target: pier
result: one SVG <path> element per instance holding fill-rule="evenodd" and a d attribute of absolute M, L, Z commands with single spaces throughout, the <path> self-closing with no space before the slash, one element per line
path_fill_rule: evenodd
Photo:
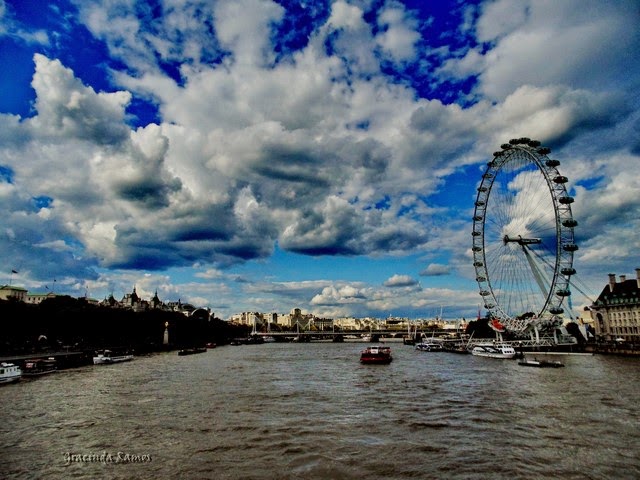
<path fill-rule="evenodd" d="M 92 364 L 92 353 L 77 351 L 68 352 L 42 352 L 27 354 L 0 357 L 0 362 L 13 363 L 23 367 L 25 362 L 31 360 L 39 360 L 51 358 L 54 358 L 58 369 L 72 368 Z"/>

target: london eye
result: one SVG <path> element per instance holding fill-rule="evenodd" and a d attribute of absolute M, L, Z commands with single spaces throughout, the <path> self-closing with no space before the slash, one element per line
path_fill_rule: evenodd
<path fill-rule="evenodd" d="M 567 194 L 566 185 L 568 179 L 558 171 L 559 161 L 548 157 L 551 149 L 540 146 L 540 142 L 525 137 L 511 140 L 494 153 L 483 174 L 477 192 L 473 219 L 472 248 L 476 279 L 481 297 L 490 318 L 490 325 L 496 332 L 509 332 L 515 335 L 559 326 L 570 294 L 570 277 L 575 274 L 573 256 L 578 247 L 574 241 L 574 228 L 577 224 L 572 215 L 571 206 L 574 199 Z"/>

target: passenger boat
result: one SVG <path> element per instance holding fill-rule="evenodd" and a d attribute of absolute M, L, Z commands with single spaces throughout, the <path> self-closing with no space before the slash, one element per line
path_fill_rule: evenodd
<path fill-rule="evenodd" d="M 179 350 L 178 353 L 179 356 L 183 356 L 196 354 L 203 353 L 207 351 L 207 348 L 199 347 L 195 347 L 193 348 L 187 348 Z"/>
<path fill-rule="evenodd" d="M 102 351 L 98 351 L 96 356 L 93 357 L 93 361 L 94 365 L 105 364 L 110 364 L 124 362 L 133 360 L 134 356 L 131 354 L 120 354 L 114 355 L 111 350 L 104 350 Z"/>
<path fill-rule="evenodd" d="M 543 360 L 538 360 L 535 358 L 532 360 L 526 358 L 518 362 L 519 365 L 532 367 L 543 368 L 555 368 L 564 367 L 563 363 L 559 361 Z"/>
<path fill-rule="evenodd" d="M 9 383 L 15 382 L 20 380 L 22 376 L 22 370 L 16 365 L 12 363 L 2 362 L 0 365 L 0 384 Z"/>
<path fill-rule="evenodd" d="M 471 350 L 471 354 L 477 356 L 493 358 L 506 359 L 512 359 L 516 357 L 516 351 L 512 346 L 505 344 L 495 343 L 490 344 L 476 344 Z"/>
<path fill-rule="evenodd" d="M 24 366 L 23 372 L 23 376 L 29 377 L 45 375 L 46 374 L 53 373 L 57 371 L 57 363 L 55 358 L 49 357 L 50 358 L 33 359 L 25 361 Z"/>
<path fill-rule="evenodd" d="M 393 359 L 391 353 L 391 348 L 383 346 L 370 346 L 362 350 L 360 357 L 360 362 L 364 364 L 389 364 Z"/>
<path fill-rule="evenodd" d="M 433 342 L 423 342 L 415 344 L 415 348 L 417 350 L 429 352 L 436 352 L 443 351 L 443 347 L 441 343 Z"/>

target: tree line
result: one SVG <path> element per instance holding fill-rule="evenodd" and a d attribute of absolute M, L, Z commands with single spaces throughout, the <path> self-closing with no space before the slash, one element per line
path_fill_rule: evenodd
<path fill-rule="evenodd" d="M 140 312 L 127 309 L 116 309 L 89 303 L 86 299 L 67 296 L 59 296 L 45 300 L 39 304 L 29 304 L 14 300 L 0 300 L 0 315 L 3 324 L 0 333 L 0 355 L 5 356 L 51 351 L 83 351 L 110 348 L 126 348 L 140 353 L 158 351 L 168 348 L 180 348 L 194 346 L 203 346 L 207 343 L 225 344 L 234 338 L 248 335 L 247 326 L 236 326 L 217 318 L 206 318 L 202 316 L 188 317 L 179 312 L 156 310 L 152 309 Z M 163 344 L 165 328 L 169 331 L 169 347 Z"/>

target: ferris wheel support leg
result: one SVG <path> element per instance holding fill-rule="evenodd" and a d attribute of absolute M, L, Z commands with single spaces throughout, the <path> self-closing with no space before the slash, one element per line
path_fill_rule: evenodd
<path fill-rule="evenodd" d="M 534 326 L 532 333 L 532 340 L 536 343 L 534 344 L 539 344 L 540 340 L 538 327 L 536 326 Z"/>

